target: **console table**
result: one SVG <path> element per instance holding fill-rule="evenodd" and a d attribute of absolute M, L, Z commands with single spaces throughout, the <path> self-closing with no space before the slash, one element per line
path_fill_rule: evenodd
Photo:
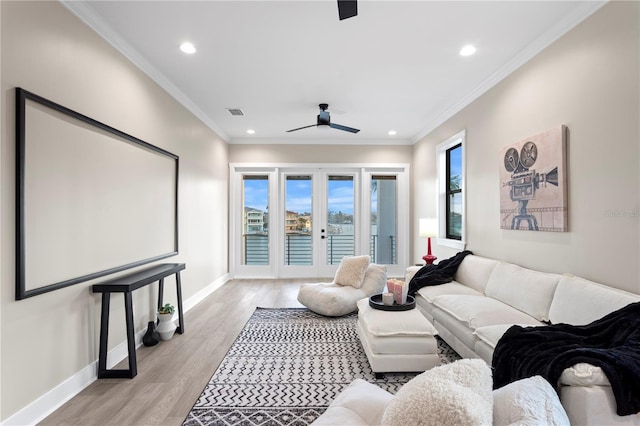
<path fill-rule="evenodd" d="M 157 281 L 159 285 L 158 298 L 158 308 L 163 307 L 163 298 L 164 278 L 173 274 L 176 276 L 176 285 L 179 322 L 176 332 L 180 334 L 184 333 L 184 325 L 180 273 L 186 267 L 184 263 L 170 263 L 157 265 L 126 275 L 93 285 L 92 289 L 94 293 L 102 293 L 100 341 L 98 373 L 98 378 L 134 378 L 137 374 L 137 366 L 133 317 L 133 306 L 131 293 L 135 290 Z M 127 340 L 129 369 L 106 369 L 109 322 L 110 300 L 111 293 L 123 293 L 124 297 Z"/>

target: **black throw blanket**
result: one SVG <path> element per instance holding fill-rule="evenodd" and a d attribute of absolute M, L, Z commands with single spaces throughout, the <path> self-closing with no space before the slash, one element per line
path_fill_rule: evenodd
<path fill-rule="evenodd" d="M 621 416 L 633 414 L 640 412 L 640 302 L 636 302 L 609 314 L 587 325 L 577 326 L 562 323 L 548 326 L 530 327 L 511 326 L 497 344 L 492 359 L 494 390 L 511 382 L 536 375 L 541 375 L 556 389 L 563 370 L 578 363 L 583 362 L 601 367 L 610 382 L 617 406 L 617 414 Z"/>
<path fill-rule="evenodd" d="M 417 291 L 423 287 L 444 284 L 452 281 L 458 267 L 466 255 L 473 253 L 469 251 L 463 251 L 458 253 L 454 256 L 448 259 L 444 259 L 437 264 L 426 265 L 416 272 L 409 284 L 408 295 L 414 296 Z"/>

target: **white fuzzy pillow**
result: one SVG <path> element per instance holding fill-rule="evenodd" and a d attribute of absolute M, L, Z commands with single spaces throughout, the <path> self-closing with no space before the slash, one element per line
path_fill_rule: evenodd
<path fill-rule="evenodd" d="M 548 382 L 540 376 L 534 376 L 529 378 L 516 381 L 494 391 L 493 421 L 496 426 L 516 425 L 521 426 L 535 426 L 539 425 L 558 426 L 570 426 L 569 420 L 556 392 Z"/>
<path fill-rule="evenodd" d="M 453 425 L 491 425 L 493 418 L 492 380 L 491 371 L 485 362 L 479 359 L 463 359 L 453 363 L 434 368 L 419 375 L 405 384 L 397 393 L 388 405 L 382 419 L 382 425 L 399 425 L 403 426 L 412 425 L 432 426 Z"/>
<path fill-rule="evenodd" d="M 370 262 L 370 256 L 366 255 L 360 256 L 346 256 L 342 259 L 335 276 L 334 283 L 345 286 L 351 286 L 357 288 L 361 288 L 364 278 L 365 272 Z"/>

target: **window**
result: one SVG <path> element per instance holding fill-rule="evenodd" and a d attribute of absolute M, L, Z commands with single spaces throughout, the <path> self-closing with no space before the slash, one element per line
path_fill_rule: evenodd
<path fill-rule="evenodd" d="M 372 175 L 371 180 L 370 195 L 371 195 L 370 218 L 370 233 L 371 237 L 370 246 L 370 256 L 373 263 L 393 265 L 397 263 L 397 236 L 398 232 L 397 227 L 398 216 L 397 207 L 397 184 L 395 175 Z"/>
<path fill-rule="evenodd" d="M 439 244 L 458 249 L 465 249 L 465 177 L 464 156 L 465 131 L 462 131 L 440 144 L 436 147 L 438 162 L 439 194 L 438 200 Z"/>
<path fill-rule="evenodd" d="M 242 175 L 242 199 L 243 203 L 242 216 L 242 236 L 241 265 L 269 265 L 268 217 L 269 201 L 269 175 Z"/>
<path fill-rule="evenodd" d="M 446 210 L 445 217 L 446 221 L 445 228 L 445 234 L 447 239 L 462 240 L 462 177 L 462 143 L 446 150 Z"/>

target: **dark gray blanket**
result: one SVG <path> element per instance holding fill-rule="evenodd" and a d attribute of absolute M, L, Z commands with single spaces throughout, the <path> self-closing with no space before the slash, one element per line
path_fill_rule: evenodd
<path fill-rule="evenodd" d="M 458 267 L 467 255 L 473 253 L 469 251 L 463 251 L 450 258 L 442 260 L 438 264 L 426 265 L 416 272 L 409 284 L 408 294 L 412 296 L 422 287 L 444 284 L 452 281 Z"/>
<path fill-rule="evenodd" d="M 627 306 L 585 326 L 575 326 L 563 323 L 537 327 L 511 326 L 496 345 L 492 361 L 494 390 L 514 381 L 540 374 L 556 388 L 563 370 L 578 363 L 583 362 L 601 367 L 610 382 L 617 406 L 617 414 L 621 416 L 633 414 L 640 412 L 640 301 Z"/>

